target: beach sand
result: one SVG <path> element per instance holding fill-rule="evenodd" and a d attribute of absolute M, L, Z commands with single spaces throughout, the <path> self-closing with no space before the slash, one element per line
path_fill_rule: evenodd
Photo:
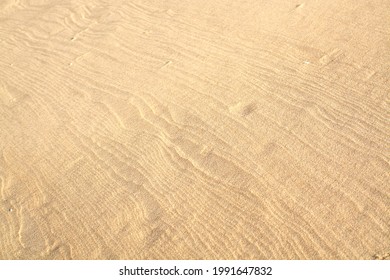
<path fill-rule="evenodd" d="M 0 5 L 0 259 L 390 259 L 390 17 L 388 0 L 292 1 L 162 0 L 1 0 Z"/>

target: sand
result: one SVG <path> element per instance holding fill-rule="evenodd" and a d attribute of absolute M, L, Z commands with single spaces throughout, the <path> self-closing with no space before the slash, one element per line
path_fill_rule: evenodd
<path fill-rule="evenodd" d="M 294 1 L 162 0 L 1 0 L 0 6 L 0 259 L 390 259 L 390 2 L 386 0 Z"/>

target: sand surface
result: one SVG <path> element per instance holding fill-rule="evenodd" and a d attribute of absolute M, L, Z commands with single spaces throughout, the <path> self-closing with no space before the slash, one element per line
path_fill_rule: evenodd
<path fill-rule="evenodd" d="M 390 259 L 390 0 L 295 1 L 285 0 L 184 0 L 0 0 L 0 259 Z"/>

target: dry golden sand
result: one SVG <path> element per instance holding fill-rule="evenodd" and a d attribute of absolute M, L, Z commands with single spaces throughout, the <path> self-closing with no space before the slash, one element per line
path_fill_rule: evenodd
<path fill-rule="evenodd" d="M 0 0 L 0 259 L 331 259 L 390 259 L 390 101 L 390 0 L 291 1 L 287 0 L 244 0 L 238 1 L 214 0 Z"/>

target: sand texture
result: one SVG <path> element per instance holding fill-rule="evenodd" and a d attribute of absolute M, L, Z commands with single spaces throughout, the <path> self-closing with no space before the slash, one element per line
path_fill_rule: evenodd
<path fill-rule="evenodd" d="M 0 0 L 0 259 L 390 259 L 390 0 L 384 0 L 269 0 Z"/>

